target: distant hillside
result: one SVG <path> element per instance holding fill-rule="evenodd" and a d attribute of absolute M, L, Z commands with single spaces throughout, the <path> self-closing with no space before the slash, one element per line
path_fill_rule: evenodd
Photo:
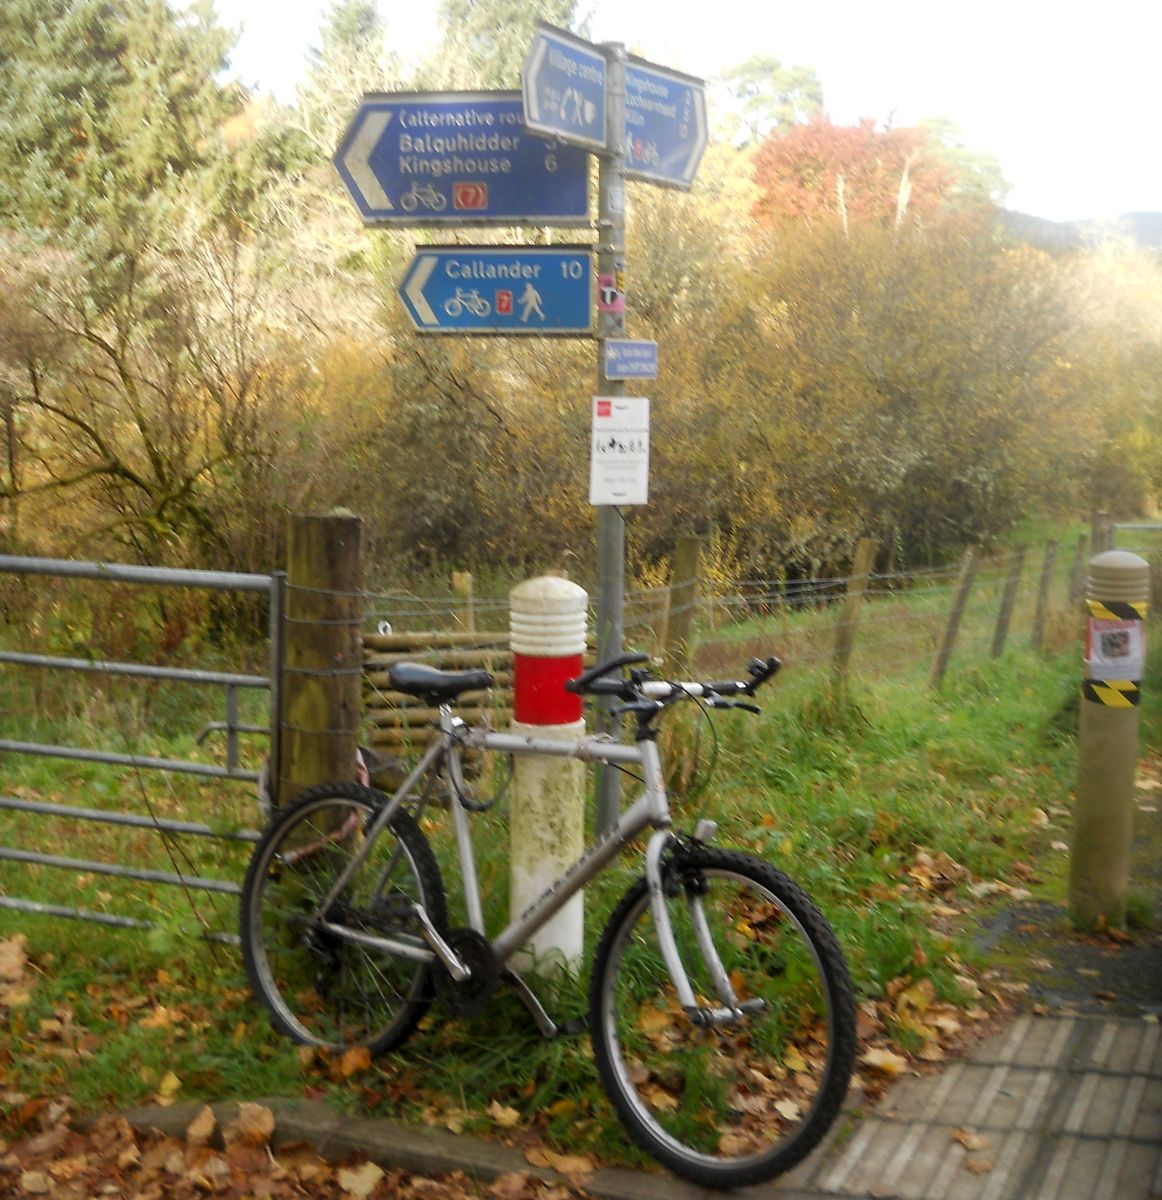
<path fill-rule="evenodd" d="M 1073 222 L 1057 222 L 1023 213 L 1007 211 L 1003 215 L 1004 224 L 1017 236 L 1048 249 L 1064 249 L 1093 244 L 1111 236 L 1125 237 L 1146 249 L 1162 250 L 1162 212 L 1129 213 L 1112 220 L 1088 220 Z"/>

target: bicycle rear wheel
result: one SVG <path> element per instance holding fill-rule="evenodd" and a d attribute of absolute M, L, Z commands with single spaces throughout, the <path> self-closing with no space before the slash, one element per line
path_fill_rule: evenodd
<path fill-rule="evenodd" d="M 675 843 L 663 870 L 664 892 L 678 948 L 699 1005 L 712 1009 L 724 1006 L 694 932 L 698 908 L 743 1013 L 733 1024 L 696 1025 L 680 1005 L 658 943 L 646 880 L 630 888 L 609 920 L 596 953 L 590 999 L 590 1022 L 596 1061 L 604 1085 L 628 1131 L 643 1148 L 676 1173 L 711 1187 L 731 1188 L 767 1180 L 791 1168 L 817 1145 L 839 1112 L 850 1079 L 856 1047 L 854 998 L 846 966 L 834 935 L 813 903 L 786 875 L 749 854 Z"/>
<path fill-rule="evenodd" d="M 430 1004 L 429 963 L 373 948 L 320 928 L 316 913 L 341 871 L 365 844 L 367 826 L 386 800 L 382 793 L 352 782 L 324 784 L 306 791 L 274 821 L 256 847 L 244 881 L 241 900 L 241 943 L 248 980 L 278 1029 L 300 1042 L 335 1049 L 364 1045 L 376 1054 L 396 1047 L 410 1035 Z M 437 928 L 446 927 L 446 903 L 440 872 L 429 845 L 412 816 L 398 810 L 326 914 L 326 920 L 356 932 L 389 938 L 420 951 L 425 949 L 414 914 L 414 904 L 421 904 Z"/>

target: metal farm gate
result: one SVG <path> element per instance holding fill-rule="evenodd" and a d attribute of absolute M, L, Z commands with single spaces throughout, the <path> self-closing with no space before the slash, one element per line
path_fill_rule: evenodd
<path fill-rule="evenodd" d="M 34 786 L 13 787 L 13 771 L 0 778 L 0 908 L 130 928 L 187 927 L 192 910 L 201 935 L 217 941 L 236 941 L 234 912 L 246 851 L 258 837 L 259 793 L 277 795 L 277 780 L 262 778 L 268 764 L 277 764 L 285 577 L 0 556 L 0 576 L 35 576 L 162 589 L 255 593 L 266 598 L 269 622 L 269 664 L 263 675 L 0 649 L 0 681 L 5 675 L 96 676 L 104 686 L 133 687 L 199 689 L 221 694 L 221 719 L 204 721 L 187 759 L 38 740 L 0 737 L 0 754 L 65 759 L 75 766 L 61 768 L 65 793 L 37 778 Z M 86 798 L 84 776 L 94 763 L 123 769 L 122 786 Z M 199 781 L 228 784 L 234 796 L 190 801 Z M 256 693 L 267 694 L 265 720 L 246 720 L 242 710 Z M 186 901 L 172 908 L 156 889 L 182 889 Z M 189 819 L 182 807 L 191 803 L 212 810 L 200 819 Z M 8 735 L 19 714 L 10 711 L 8 721 L 0 720 L 0 734 Z M 270 739 L 258 760 L 254 738 Z M 208 918 L 198 901 L 208 899 Z"/>

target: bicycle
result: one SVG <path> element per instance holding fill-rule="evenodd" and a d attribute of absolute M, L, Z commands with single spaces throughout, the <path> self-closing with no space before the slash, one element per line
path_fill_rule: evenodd
<path fill-rule="evenodd" d="M 759 711 L 749 700 L 780 667 L 777 658 L 752 661 L 743 680 L 672 683 L 641 668 L 648 656 L 624 653 L 565 684 L 575 694 L 611 697 L 636 728 L 632 745 L 597 735 L 568 740 L 528 737 L 467 724 L 452 711 L 457 696 L 492 684 L 486 670 L 448 672 L 406 662 L 390 668 L 391 687 L 438 710 L 437 736 L 392 796 L 353 782 L 314 786 L 274 819 L 253 853 L 242 892 L 241 940 L 248 978 L 278 1029 L 299 1041 L 335 1050 L 361 1045 L 381 1054 L 407 1039 L 435 997 L 455 1015 L 471 1015 L 485 1006 L 503 976 L 514 987 L 546 1037 L 589 1029 L 599 1076 L 623 1124 L 640 1146 L 676 1173 L 711 1187 L 730 1188 L 766 1180 L 791 1168 L 816 1146 L 837 1116 L 847 1090 L 856 1049 L 854 992 L 837 939 L 813 902 L 786 874 L 752 854 L 711 846 L 717 824 L 704 819 L 685 835 L 673 830 L 657 740 L 659 717 L 680 701 L 697 700 L 705 710 L 731 708 Z M 486 937 L 468 813 L 484 806 L 466 786 L 462 755 L 468 750 L 505 755 L 548 754 L 638 771 L 644 791 L 562 876 L 500 933 Z M 508 960 L 551 917 L 633 841 L 649 829 L 642 874 L 613 909 L 592 959 L 587 1022 L 556 1024 Z M 450 929 L 443 879 L 418 817 L 442 790 L 452 814 L 468 925 Z"/>

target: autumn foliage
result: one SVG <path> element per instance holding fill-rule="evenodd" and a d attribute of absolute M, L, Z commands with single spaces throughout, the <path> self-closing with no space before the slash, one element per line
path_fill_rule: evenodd
<path fill-rule="evenodd" d="M 70 38 L 66 21 L 41 19 L 46 0 L 12 0 L 0 14 L 0 176 L 0 550 L 268 572 L 281 562 L 287 513 L 346 506 L 366 518 L 372 556 L 401 581 L 427 569 L 590 570 L 596 529 L 588 497 L 589 418 L 596 354 L 591 340 L 421 338 L 404 318 L 396 293 L 415 249 L 415 230 L 364 230 L 326 161 L 359 90 L 432 90 L 466 50 L 451 28 L 436 60 L 405 80 L 384 57 L 375 6 L 353 0 L 337 6 L 297 105 L 249 104 L 217 82 L 227 41 L 209 18 L 183 24 L 159 0 L 130 0 L 109 10 L 130 45 L 157 45 L 155 55 L 109 56 L 101 22 Z M 855 541 L 868 534 L 915 562 L 1000 536 L 1029 514 L 1086 512 L 1099 506 L 1138 516 L 1162 483 L 1161 265 L 1124 244 L 1049 253 L 1013 238 L 992 202 L 1003 190 L 996 163 L 959 145 L 948 127 L 837 126 L 818 113 L 811 78 L 772 67 L 746 74 L 744 99 L 762 101 L 752 133 L 780 125 L 758 148 L 713 139 L 689 195 L 633 182 L 627 192 L 627 335 L 658 340 L 660 374 L 651 384 L 651 503 L 626 514 L 631 560 L 647 574 L 690 529 L 714 534 L 732 570 L 842 572 Z M 86 96 L 84 171 L 75 172 L 77 119 L 23 91 L 48 71 L 58 94 Z M 481 35 L 474 73 L 509 70 Z M 494 231 L 504 241 L 558 240 L 556 230 Z M 164 99 L 175 121 L 129 120 Z M 512 27 L 501 3 L 486 7 L 495 29 Z M 520 14 L 554 17 L 546 0 Z M 153 62 L 185 67 L 154 78 Z"/>
<path fill-rule="evenodd" d="M 835 125 L 824 116 L 772 133 L 757 152 L 753 176 L 760 193 L 753 210 L 758 220 L 768 224 L 789 218 L 814 222 L 830 219 L 898 223 L 907 215 L 918 219 L 938 214 L 954 180 L 952 174 L 938 160 L 930 134 L 915 128 L 883 128 L 869 118 L 851 126 Z"/>

